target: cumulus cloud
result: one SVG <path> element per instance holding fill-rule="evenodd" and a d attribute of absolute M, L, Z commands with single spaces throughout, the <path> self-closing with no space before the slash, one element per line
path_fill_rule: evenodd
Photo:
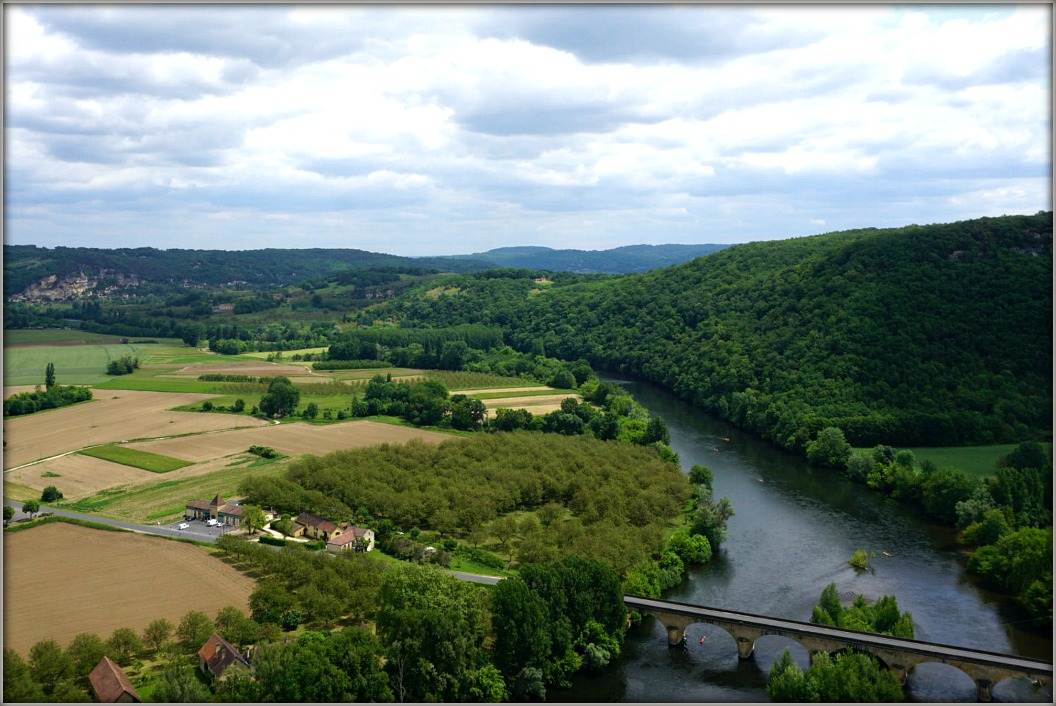
<path fill-rule="evenodd" d="M 319 247 L 359 247 L 409 255 L 470 252 L 513 243 L 601 249 L 629 243 L 726 242 L 797 236 L 825 230 L 941 221 L 1051 209 L 1051 9 L 1043 6 L 445 6 L 17 6 L 6 6 L 6 232 L 8 243 L 171 246 L 195 236 L 195 247 L 236 248 L 291 244 Z"/>

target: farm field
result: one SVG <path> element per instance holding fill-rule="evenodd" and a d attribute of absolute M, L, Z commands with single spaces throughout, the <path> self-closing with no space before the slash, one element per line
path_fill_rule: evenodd
<path fill-rule="evenodd" d="M 269 446 L 288 456 L 304 454 L 322 455 L 338 450 L 384 444 L 402 444 L 415 438 L 431 443 L 438 443 L 453 438 L 449 434 L 364 420 L 320 426 L 297 422 L 263 428 L 250 428 L 171 439 L 153 440 L 130 444 L 130 448 L 197 462 L 225 456 L 244 451 L 253 445 Z"/>
<path fill-rule="evenodd" d="M 1018 444 L 999 445 L 968 447 L 943 447 L 911 448 L 918 463 L 925 460 L 933 461 L 938 467 L 953 467 L 962 470 L 970 475 L 981 478 L 995 475 L 999 458 L 1012 452 Z M 1051 454 L 1051 443 L 1042 444 Z"/>
<path fill-rule="evenodd" d="M 570 392 L 565 394 L 524 396 L 515 396 L 484 400 L 489 418 L 494 418 L 498 408 L 519 409 L 525 409 L 537 416 L 561 409 L 561 402 L 567 398 L 572 397 L 578 402 L 582 402 L 582 398 L 578 394 Z"/>
<path fill-rule="evenodd" d="M 48 363 L 54 363 L 58 383 L 65 385 L 92 385 L 107 380 L 106 370 L 108 362 L 129 355 L 143 359 L 156 344 L 123 344 L 119 342 L 110 344 L 24 345 L 4 345 L 4 386 L 44 384 L 44 371 Z"/>
<path fill-rule="evenodd" d="M 5 497 L 17 500 L 39 499 L 42 489 L 52 484 L 60 489 L 66 500 L 73 501 L 92 496 L 107 488 L 156 482 L 159 474 L 79 454 L 69 454 L 48 461 L 23 467 L 5 474 Z M 30 493 L 11 492 L 10 483 L 32 490 Z"/>
<path fill-rule="evenodd" d="M 4 436 L 7 441 L 4 456 L 4 471 L 30 462 L 95 445 L 130 439 L 184 434 L 245 426 L 269 426 L 267 421 L 245 416 L 168 412 L 171 407 L 196 403 L 211 396 L 183 393 L 174 394 L 166 393 L 131 391 L 97 392 L 96 399 L 88 403 L 4 420 Z"/>
<path fill-rule="evenodd" d="M 30 646 L 43 639 L 54 639 L 64 647 L 78 633 L 89 632 L 106 639 L 116 628 L 129 627 L 139 633 L 154 619 L 165 618 L 176 625 L 189 610 L 199 610 L 213 617 L 223 606 L 234 605 L 248 613 L 248 598 L 256 582 L 213 557 L 199 546 L 130 533 L 102 531 L 63 523 L 51 523 L 4 537 L 4 644 L 27 657 Z M 71 585 L 70 576 L 78 577 Z"/>

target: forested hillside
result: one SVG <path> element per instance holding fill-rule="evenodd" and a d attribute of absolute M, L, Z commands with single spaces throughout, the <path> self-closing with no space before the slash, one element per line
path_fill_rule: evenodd
<path fill-rule="evenodd" d="M 426 268 L 458 272 L 489 267 L 489 263 L 467 261 L 455 258 L 409 258 L 352 249 L 271 249 L 238 251 L 138 248 L 105 249 L 76 247 L 43 248 L 31 245 L 8 245 L 4 244 L 4 296 L 9 297 L 50 276 L 61 279 L 83 274 L 93 279 L 121 275 L 125 278 L 134 277 L 147 283 L 188 282 L 201 285 L 216 286 L 238 281 L 254 286 L 291 285 L 340 270 L 356 270 L 381 267 Z"/>
<path fill-rule="evenodd" d="M 453 276 L 385 306 L 403 325 L 448 325 L 473 322 L 501 326 L 513 347 L 571 360 L 583 357 L 596 367 L 641 376 L 780 445 L 799 450 L 825 426 L 839 426 L 853 444 L 940 445 L 999 442 L 1051 435 L 1052 363 L 1052 216 L 1051 212 L 938 225 L 852 231 L 736 246 L 685 264 L 643 274 L 556 287 L 507 286 L 500 297 L 492 274 Z"/>

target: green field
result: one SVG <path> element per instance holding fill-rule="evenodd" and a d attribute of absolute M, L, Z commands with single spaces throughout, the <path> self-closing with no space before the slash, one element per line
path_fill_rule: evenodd
<path fill-rule="evenodd" d="M 134 337 L 128 344 L 120 343 L 121 338 L 111 335 L 96 334 L 75 330 L 13 330 L 4 332 L 4 384 L 8 386 L 43 384 L 44 371 L 48 363 L 54 363 L 58 383 L 63 384 L 91 385 L 113 379 L 105 374 L 107 365 L 111 360 L 130 355 L 138 358 L 142 364 L 168 362 L 177 356 L 188 356 L 193 350 L 177 339 L 158 339 L 160 343 L 140 343 Z M 217 360 L 216 356 L 194 356 L 196 362 L 203 360 Z M 26 347 L 9 347 L 13 344 L 54 344 Z"/>
<path fill-rule="evenodd" d="M 995 475 L 999 458 L 1006 456 L 1014 450 L 1018 444 L 1004 444 L 1000 445 L 962 447 L 928 447 L 910 448 L 914 455 L 918 465 L 924 461 L 931 461 L 939 468 L 955 468 L 975 477 L 982 478 Z M 1051 454 L 1052 444 L 1044 441 L 1042 445 Z"/>
<path fill-rule="evenodd" d="M 18 330 L 4 330 L 3 335 L 4 344 L 77 342 L 92 343 L 107 343 L 120 342 L 122 337 L 111 334 L 101 334 L 81 331 L 74 329 L 20 329 Z"/>
<path fill-rule="evenodd" d="M 80 454 L 97 458 L 157 473 L 167 473 L 193 464 L 191 462 L 116 445 L 108 445 L 81 450 Z"/>
<path fill-rule="evenodd" d="M 174 393 L 222 394 L 223 390 L 222 383 L 186 380 L 163 379 L 146 375 L 133 375 L 112 377 L 107 376 L 106 380 L 94 386 L 97 390 L 119 390 L 150 391 Z"/>

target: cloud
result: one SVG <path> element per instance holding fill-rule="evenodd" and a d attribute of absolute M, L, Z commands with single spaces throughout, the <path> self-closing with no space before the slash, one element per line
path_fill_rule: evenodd
<path fill-rule="evenodd" d="M 35 6 L 7 7 L 6 106 L 7 242 L 158 245 L 193 232 L 203 247 L 249 247 L 293 237 L 317 247 L 380 247 L 402 255 L 468 252 L 496 233 L 505 243 L 598 248 L 640 242 L 722 242 L 809 234 L 812 229 L 892 225 L 1051 209 L 1051 10 L 1045 7 L 723 6 Z"/>

